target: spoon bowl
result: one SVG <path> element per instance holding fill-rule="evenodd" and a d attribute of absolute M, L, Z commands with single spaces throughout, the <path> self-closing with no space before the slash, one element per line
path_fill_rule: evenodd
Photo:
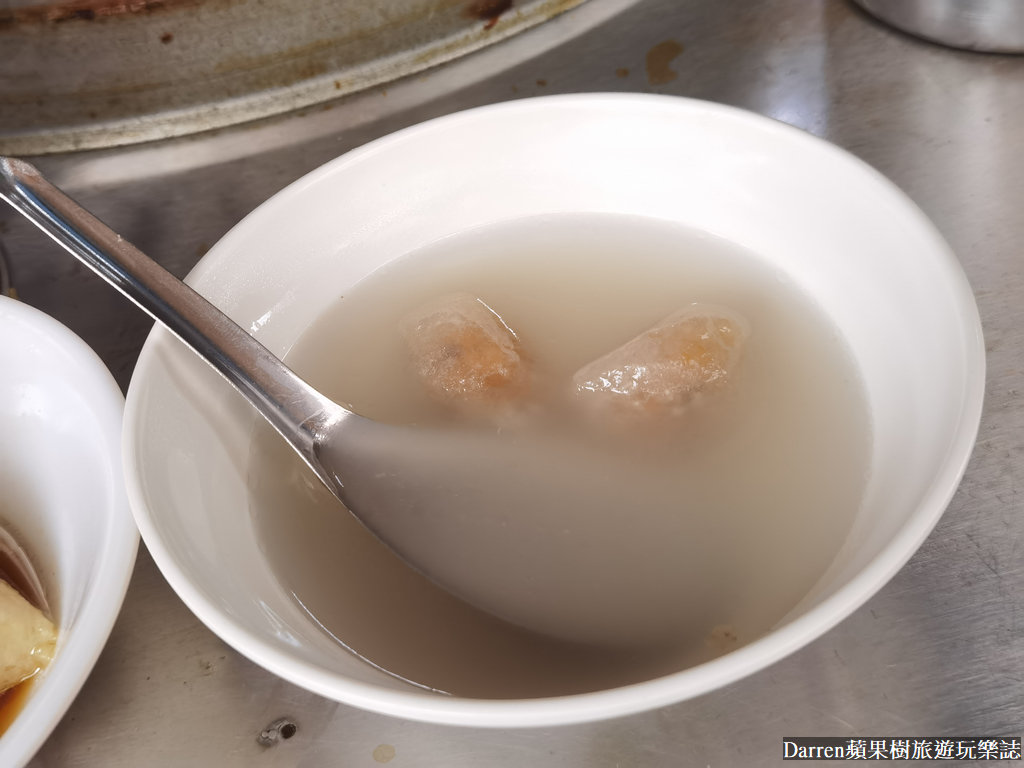
<path fill-rule="evenodd" d="M 374 141 L 303 177 L 252 212 L 206 254 L 186 280 L 278 355 L 285 356 L 338 299 L 379 268 L 446 238 L 521 219 L 569 213 L 622 215 L 708 232 L 752 252 L 817 303 L 844 339 L 863 380 L 872 427 L 871 461 L 862 506 L 833 564 L 795 607 L 762 635 L 716 659 L 632 684 L 578 695 L 497 700 L 425 690 L 369 664 L 330 635 L 287 586 L 262 539 L 253 452 L 261 417 L 227 384 L 162 327 L 155 328 L 142 350 L 127 397 L 124 439 L 127 489 L 144 540 L 170 585 L 209 628 L 252 660 L 296 684 L 339 702 L 403 718 L 467 726 L 542 727 L 615 717 L 689 699 L 758 671 L 824 634 L 881 588 L 921 544 L 949 502 L 971 452 L 984 392 L 984 348 L 974 299 L 956 258 L 921 211 L 886 179 L 854 157 L 808 134 L 748 112 L 700 101 L 638 94 L 581 94 L 504 103 L 441 118 Z M 457 547 L 489 514 L 450 520 L 457 536 L 442 534 L 430 546 L 469 558 L 473 550 Z M 509 551 L 491 550 L 499 564 L 525 577 L 535 565 Z M 518 509 L 525 532 L 543 538 L 545 520 Z M 356 587 L 376 602 L 389 587 L 367 576 Z M 353 458 L 356 470 L 371 466 L 372 444 Z M 336 555 L 331 542 L 314 542 L 326 559 Z M 435 449 L 413 463 L 441 461 L 444 453 Z M 559 453 L 568 468 L 588 455 Z M 412 633 L 400 640 L 420 647 L 421 637 Z M 613 494 L 614 478 L 600 478 Z"/>
<path fill-rule="evenodd" d="M 654 543 L 664 539 L 655 525 L 637 525 L 633 487 L 620 479 L 621 459 L 590 445 L 544 437 L 508 436 L 497 430 L 442 429 L 390 426 L 359 416 L 316 391 L 235 322 L 68 197 L 25 161 L 0 157 L 0 197 L 166 327 L 228 381 L 269 422 L 348 510 L 400 557 L 443 588 L 475 606 L 521 627 L 575 642 L 605 644 L 666 637 L 684 613 L 666 599 L 663 611 L 635 611 L 636 596 L 657 593 L 661 569 L 634 567 L 639 552 L 649 561 L 660 552 Z M 660 551 L 665 567 L 671 567 L 672 550 Z M 573 530 L 571 547 L 558 533 Z M 594 589 L 607 580 L 607 589 Z"/>

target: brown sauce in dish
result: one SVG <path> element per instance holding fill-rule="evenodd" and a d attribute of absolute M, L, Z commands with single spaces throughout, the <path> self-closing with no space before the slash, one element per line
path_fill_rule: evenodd
<path fill-rule="evenodd" d="M 33 677 L 0 694 L 0 735 L 6 732 L 23 708 L 30 695 L 35 678 Z"/>
<path fill-rule="evenodd" d="M 45 606 L 41 606 L 37 595 L 31 584 L 31 580 L 20 563 L 7 551 L 0 546 L 0 578 L 13 587 L 33 605 L 45 611 Z M 36 677 L 32 677 L 0 694 L 0 736 L 6 731 L 21 711 L 29 697 Z"/>

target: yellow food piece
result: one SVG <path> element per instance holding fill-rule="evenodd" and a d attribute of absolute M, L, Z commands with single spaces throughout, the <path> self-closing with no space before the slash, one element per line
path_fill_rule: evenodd
<path fill-rule="evenodd" d="M 646 414 L 669 415 L 682 413 L 697 393 L 725 386 L 739 360 L 747 334 L 747 323 L 741 316 L 723 307 L 694 304 L 666 318 L 636 337 L 604 356 L 582 367 L 573 377 L 577 397 L 591 407 Z"/>
<path fill-rule="evenodd" d="M 51 621 L 44 616 L 42 612 L 27 601 L 10 585 L 0 579 L 0 691 L 4 691 L 31 677 L 46 667 L 52 659 L 55 651 L 57 635 L 56 629 Z"/>
<path fill-rule="evenodd" d="M 520 352 L 518 337 L 488 305 L 469 293 L 459 293 L 446 296 L 413 312 L 405 318 L 403 329 L 413 369 L 427 391 L 437 400 L 457 407 L 507 403 L 521 396 L 527 385 L 527 369 Z"/>

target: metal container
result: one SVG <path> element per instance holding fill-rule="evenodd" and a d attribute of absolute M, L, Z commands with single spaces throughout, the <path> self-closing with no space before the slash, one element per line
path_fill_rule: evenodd
<path fill-rule="evenodd" d="M 977 51 L 1007 53 L 1024 53 L 1024 0 L 853 0 L 860 6 L 877 18 L 899 29 L 916 36 L 952 47 Z"/>
<path fill-rule="evenodd" d="M 0 153 L 16 155 L 50 153 L 130 144 L 224 127 L 325 102 L 348 93 L 388 83 L 504 39 L 575 6 L 584 0 L 348 0 L 0 0 Z"/>

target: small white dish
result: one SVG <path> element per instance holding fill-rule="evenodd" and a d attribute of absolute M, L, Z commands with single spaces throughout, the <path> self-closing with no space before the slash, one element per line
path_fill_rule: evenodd
<path fill-rule="evenodd" d="M 4 490 L 0 506 L 0 522 L 31 558 L 59 632 L 56 656 L 35 682 L 23 707 L 0 740 L 0 766 L 20 766 L 28 762 L 63 716 L 93 668 L 118 615 L 132 573 L 139 538 L 128 507 L 121 464 L 122 394 L 105 365 L 81 339 L 53 318 L 9 297 L 0 296 L 0 485 Z"/>
<path fill-rule="evenodd" d="M 212 249 L 188 278 L 193 285 L 280 356 L 346 288 L 387 262 L 451 234 L 506 220 L 566 212 L 616 213 L 660 219 L 707 231 L 760 255 L 813 297 L 839 328 L 863 376 L 874 432 L 874 451 L 863 509 L 832 567 L 801 603 L 767 635 L 714 661 L 640 684 L 582 695 L 536 700 L 479 700 L 438 695 L 412 687 L 367 664 L 329 638 L 280 586 L 260 549 L 250 516 L 246 476 L 254 414 L 227 385 L 160 328 L 147 341 L 132 381 L 126 409 L 125 465 L 131 503 L 144 539 L 167 580 L 202 621 L 243 654 L 292 682 L 341 702 L 405 718 L 470 726 L 545 726 L 620 716 L 691 698 L 764 668 L 823 634 L 877 592 L 911 556 L 939 519 L 961 478 L 974 443 L 981 412 L 985 369 L 984 348 L 975 301 L 956 258 L 920 210 L 879 173 L 836 147 L 789 126 L 734 108 L 671 96 L 590 94 L 522 100 L 458 113 L 398 132 L 339 158 L 296 182 L 253 212 Z"/>

